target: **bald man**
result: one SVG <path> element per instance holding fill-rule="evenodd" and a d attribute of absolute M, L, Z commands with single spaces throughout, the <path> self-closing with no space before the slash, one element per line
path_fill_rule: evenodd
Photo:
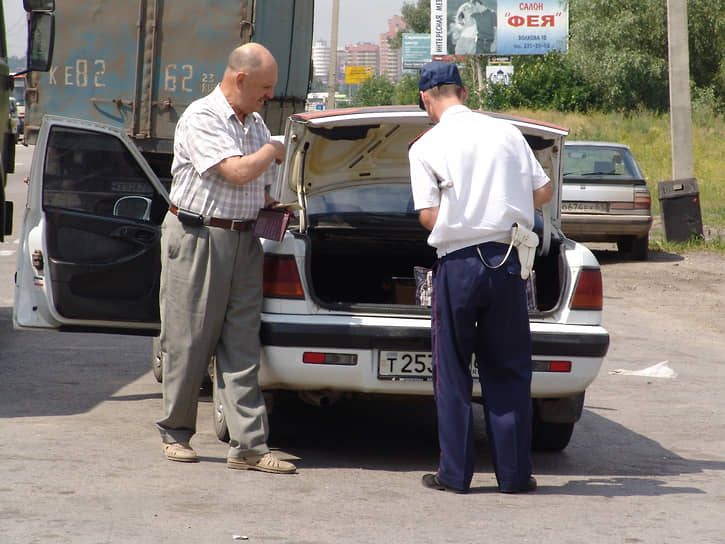
<path fill-rule="evenodd" d="M 260 349 L 259 334 L 262 299 L 263 254 L 260 242 L 251 232 L 259 209 L 274 203 L 265 188 L 273 182 L 274 164 L 284 160 L 284 145 L 270 139 L 270 133 L 258 111 L 272 97 L 277 78 L 277 63 L 269 51 L 259 44 L 248 43 L 232 51 L 221 83 L 210 94 L 190 104 L 179 120 L 175 131 L 170 208 L 162 226 L 162 268 L 160 290 L 161 331 L 160 344 L 163 369 L 163 417 L 157 422 L 165 455 L 170 461 L 195 462 L 199 459 L 189 443 L 196 430 L 196 416 L 200 386 L 211 355 L 216 354 L 216 386 L 230 435 L 227 468 L 293 474 L 296 466 L 280 459 L 267 448 L 268 422 L 264 399 L 257 381 Z"/>

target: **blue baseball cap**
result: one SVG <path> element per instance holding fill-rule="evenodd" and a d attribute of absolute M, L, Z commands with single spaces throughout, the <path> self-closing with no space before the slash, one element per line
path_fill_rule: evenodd
<path fill-rule="evenodd" d="M 436 61 L 424 64 L 421 68 L 418 86 L 419 91 L 424 91 L 440 85 L 452 84 L 464 87 L 456 65 L 452 63 Z M 425 108 L 422 99 L 419 95 L 419 107 L 425 111 Z"/>

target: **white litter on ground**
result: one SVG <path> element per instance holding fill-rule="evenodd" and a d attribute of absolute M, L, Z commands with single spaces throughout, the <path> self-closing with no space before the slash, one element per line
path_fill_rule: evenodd
<path fill-rule="evenodd" d="M 669 361 L 666 360 L 641 370 L 636 371 L 621 369 L 617 369 L 609 372 L 610 374 L 629 375 L 659 378 L 666 378 L 673 379 L 677 377 L 677 373 L 669 366 Z"/>

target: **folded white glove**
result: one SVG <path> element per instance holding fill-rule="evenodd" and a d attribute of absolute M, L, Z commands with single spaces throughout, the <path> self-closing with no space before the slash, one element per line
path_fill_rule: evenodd
<path fill-rule="evenodd" d="M 511 232 L 512 243 L 517 249 L 521 271 L 521 278 L 526 280 L 532 271 L 537 247 L 539 239 L 536 233 L 533 231 L 514 223 Z"/>

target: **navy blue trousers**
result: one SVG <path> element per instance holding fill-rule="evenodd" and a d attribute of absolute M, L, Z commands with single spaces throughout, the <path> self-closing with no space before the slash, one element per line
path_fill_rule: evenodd
<path fill-rule="evenodd" d="M 439 261 L 434 271 L 434 287 L 432 309 L 433 378 L 438 421 L 440 456 L 438 476 L 443 483 L 459 489 L 469 489 L 472 478 L 475 458 L 471 401 L 472 393 L 471 360 L 475 352 L 482 389 L 488 441 L 499 488 L 503 490 L 517 490 L 525 485 L 531 474 L 531 342 L 524 280 L 520 276 L 520 267 L 516 251 L 512 251 L 506 263 L 498 269 L 486 267 L 473 246 L 448 254 Z M 478 246 L 489 266 L 495 266 L 501 262 L 508 248 L 508 244 L 486 243 Z"/>

